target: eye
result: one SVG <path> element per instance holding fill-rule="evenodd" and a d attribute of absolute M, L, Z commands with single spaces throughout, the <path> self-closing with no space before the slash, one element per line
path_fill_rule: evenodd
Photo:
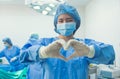
<path fill-rule="evenodd" d="M 63 20 L 61 19 L 57 21 L 59 22 L 57 23 L 63 23 Z"/>
<path fill-rule="evenodd" d="M 70 18 L 71 19 L 66 19 L 66 22 L 74 22 L 74 20 Z"/>

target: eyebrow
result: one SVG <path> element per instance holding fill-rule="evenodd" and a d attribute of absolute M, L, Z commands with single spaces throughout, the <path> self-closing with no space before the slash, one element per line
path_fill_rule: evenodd
<path fill-rule="evenodd" d="M 66 18 L 66 20 L 72 19 L 73 21 L 73 18 Z M 57 20 L 62 20 L 64 18 L 61 18 Z"/>

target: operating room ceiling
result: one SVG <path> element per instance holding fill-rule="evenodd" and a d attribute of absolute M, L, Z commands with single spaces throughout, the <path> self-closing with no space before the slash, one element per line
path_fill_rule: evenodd
<path fill-rule="evenodd" d="M 82 5 L 83 7 L 88 4 L 91 0 L 58 0 L 54 1 L 56 0 L 0 0 L 0 6 L 2 3 L 3 6 L 12 5 L 19 5 L 24 6 L 25 5 L 37 11 L 37 12 L 41 13 L 45 15 L 49 15 L 53 16 L 55 14 L 56 8 L 58 4 L 63 1 L 64 3 L 64 1 L 76 7 L 77 8 L 81 7 Z M 45 3 L 41 5 L 41 2 L 47 2 Z M 55 4 L 57 3 L 54 4 L 54 2 L 58 1 L 57 2 L 59 3 Z M 28 2 L 28 4 L 26 4 L 26 1 Z M 30 2 L 32 1 L 32 3 L 29 3 Z"/>
<path fill-rule="evenodd" d="M 80 6 L 84 6 L 88 4 L 88 2 L 92 1 L 90 0 L 64 0 L 71 4 L 78 7 Z M 24 5 L 25 4 L 25 0 L 0 0 L 0 4 L 19 4 Z M 60 0 L 58 0 L 58 1 L 59 1 Z"/>

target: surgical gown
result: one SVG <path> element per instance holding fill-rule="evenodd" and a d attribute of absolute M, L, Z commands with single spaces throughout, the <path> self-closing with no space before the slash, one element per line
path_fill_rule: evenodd
<path fill-rule="evenodd" d="M 112 46 L 113 45 L 106 44 L 99 42 L 96 41 L 91 39 L 79 39 L 75 38 L 76 40 L 81 41 L 88 45 L 93 45 L 95 50 L 95 54 L 93 58 L 89 58 L 84 56 L 78 57 L 76 57 L 66 62 L 58 58 L 44 58 L 46 59 L 39 58 L 38 53 L 38 49 L 42 46 L 46 46 L 51 43 L 59 39 L 59 38 L 54 37 L 52 38 L 43 38 L 38 44 L 38 45 L 31 46 L 31 47 L 21 53 L 21 58 L 20 56 L 21 62 L 28 63 L 38 63 L 39 61 L 39 64 L 33 66 L 34 68 L 29 69 L 29 75 L 28 79 L 88 79 L 88 67 L 90 63 L 103 64 L 113 64 L 114 58 L 115 60 L 115 55 L 114 50 Z M 67 51 L 62 48 L 60 50 L 61 55 L 63 55 L 65 57 L 69 57 L 74 51 L 74 50 L 71 46 Z M 33 69 L 36 68 L 37 72 Z"/>
<path fill-rule="evenodd" d="M 8 60 L 9 64 L 0 64 L 0 69 L 2 69 L 8 71 L 17 71 L 22 69 L 26 66 L 22 63 L 20 63 L 19 57 L 20 51 L 19 47 L 15 46 L 12 46 L 10 49 L 6 48 L 5 48 L 1 51 L 0 52 L 0 58 L 3 57 L 4 57 Z M 16 57 L 16 60 L 12 61 L 13 62 L 9 61 L 14 57 Z"/>

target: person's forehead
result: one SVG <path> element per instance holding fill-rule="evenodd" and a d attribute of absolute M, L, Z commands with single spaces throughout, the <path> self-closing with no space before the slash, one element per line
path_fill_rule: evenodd
<path fill-rule="evenodd" d="M 74 19 L 68 14 L 61 14 L 59 17 L 58 15 L 58 19 Z"/>

